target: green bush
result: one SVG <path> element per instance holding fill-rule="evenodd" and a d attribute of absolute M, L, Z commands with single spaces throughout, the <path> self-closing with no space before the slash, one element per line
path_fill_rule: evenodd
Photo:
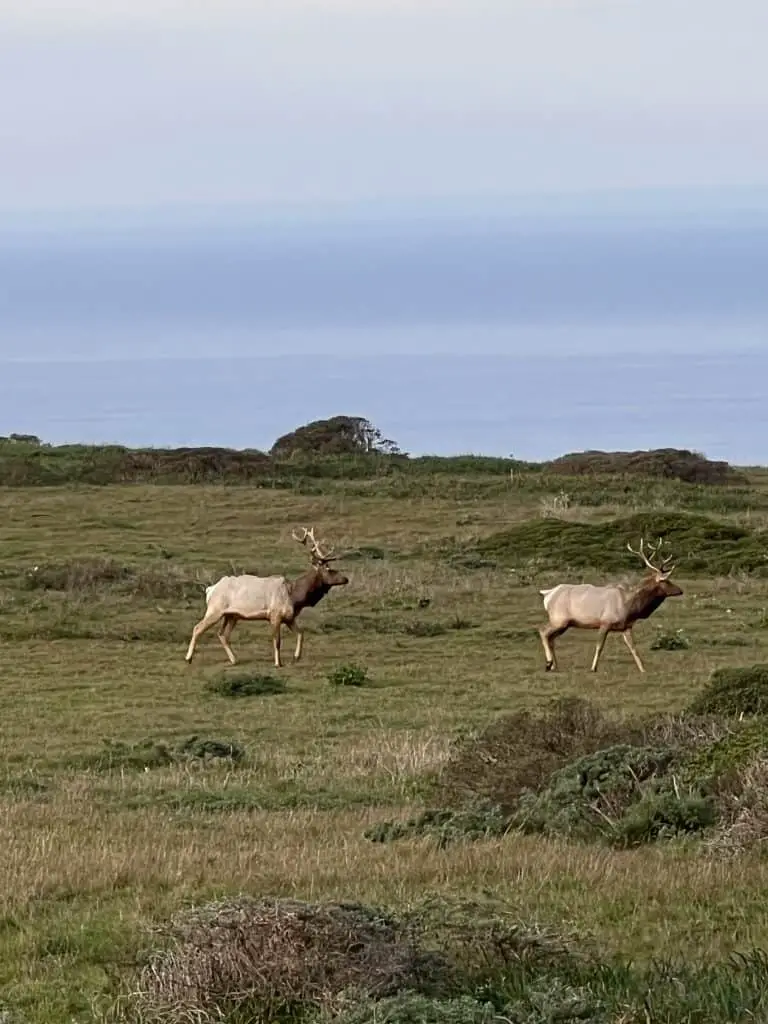
<path fill-rule="evenodd" d="M 717 810 L 713 799 L 696 793 L 679 794 L 670 788 L 644 795 L 637 803 L 629 807 L 617 824 L 614 839 L 617 845 L 629 847 L 686 834 L 699 832 L 715 824 L 717 817 Z"/>
<path fill-rule="evenodd" d="M 119 770 L 145 771 L 191 760 L 208 760 L 219 759 L 241 762 L 245 759 L 245 750 L 234 741 L 225 741 L 192 736 L 175 746 L 149 739 L 133 743 L 105 739 L 101 750 L 74 756 L 68 763 L 77 769 L 104 772 Z"/>
<path fill-rule="evenodd" d="M 686 650 L 690 648 L 690 642 L 681 629 L 679 629 L 674 632 L 659 631 L 650 645 L 650 650 L 660 650 L 667 651 Z"/>
<path fill-rule="evenodd" d="M 713 672 L 708 683 L 695 700 L 690 704 L 689 709 L 694 714 L 718 714 L 730 716 L 768 714 L 768 664 L 758 664 L 745 667 L 721 667 Z"/>
<path fill-rule="evenodd" d="M 642 512 L 599 523 L 571 521 L 549 518 L 529 520 L 481 539 L 471 548 L 456 544 L 448 555 L 466 560 L 469 554 L 492 560 L 498 565 L 513 569 L 534 563 L 539 570 L 592 569 L 612 574 L 642 571 L 642 563 L 625 547 L 629 540 L 635 547 L 640 537 L 661 537 L 675 557 L 678 573 L 690 575 L 727 575 L 734 570 L 766 575 L 768 569 L 765 554 L 768 543 L 768 532 L 723 523 L 703 515 L 672 512 Z"/>
<path fill-rule="evenodd" d="M 664 777 L 675 759 L 675 753 L 670 749 L 631 746 L 627 744 L 620 744 L 579 758 L 553 773 L 547 785 L 539 791 L 522 794 L 515 815 L 516 824 L 525 831 L 587 839 L 603 837 L 613 842 L 621 842 L 623 835 L 623 819 L 630 807 L 656 788 L 652 785 Z"/>
<path fill-rule="evenodd" d="M 495 806 L 479 804 L 475 806 L 456 810 L 446 809 L 428 810 L 416 817 L 403 822 L 382 822 L 368 829 L 363 835 L 371 841 L 380 843 L 409 838 L 429 837 L 435 840 L 439 848 L 445 848 L 448 844 L 457 840 L 472 840 L 504 835 L 510 827 L 510 818 Z"/>
<path fill-rule="evenodd" d="M 243 672 L 236 673 L 224 672 L 207 683 L 206 688 L 209 692 L 221 696 L 235 698 L 279 694 L 286 692 L 286 685 L 284 680 L 273 675 Z"/>
<path fill-rule="evenodd" d="M 736 773 L 751 762 L 768 754 L 768 720 L 760 716 L 753 716 L 742 721 L 731 721 L 727 734 L 707 744 L 703 744 L 692 750 L 680 762 L 680 778 L 686 785 L 695 782 L 709 790 L 714 787 L 721 792 L 730 790 Z"/>
<path fill-rule="evenodd" d="M 347 663 L 339 666 L 331 671 L 328 675 L 328 680 L 332 685 L 341 686 L 360 687 L 366 684 L 369 680 L 368 674 L 366 669 L 353 663 Z"/>
<path fill-rule="evenodd" d="M 736 472 L 727 462 L 710 460 L 701 454 L 687 450 L 669 448 L 628 452 L 607 452 L 594 450 L 567 454 L 546 463 L 548 470 L 564 475 L 591 475 L 624 474 L 631 476 L 668 478 L 694 484 L 723 485 L 745 482 L 743 475 Z"/>
<path fill-rule="evenodd" d="M 336 1012 L 325 1011 L 311 1018 L 309 1024 L 503 1024 L 505 1018 L 499 1015 L 492 1002 L 480 1002 L 469 994 L 450 999 L 436 999 L 416 993 L 404 992 L 392 997 L 380 1000 L 360 999 L 350 993 L 348 1006 Z"/>
<path fill-rule="evenodd" d="M 539 713 L 525 710 L 499 717 L 477 736 L 471 736 L 458 747 L 453 757 L 444 765 L 436 782 L 435 794 L 445 805 L 462 807 L 478 802 L 501 807 L 504 813 L 510 813 L 516 808 L 519 797 L 526 790 L 537 791 L 548 782 L 553 773 L 579 757 L 616 744 L 641 744 L 645 742 L 645 732 L 642 725 L 607 715 L 588 701 L 578 697 L 555 698 Z"/>
<path fill-rule="evenodd" d="M 440 636 L 446 634 L 448 630 L 447 626 L 440 622 L 414 619 L 405 623 L 403 627 L 403 632 L 407 635 L 418 637 L 431 637 Z"/>
<path fill-rule="evenodd" d="M 176 756 L 178 760 L 191 759 L 202 760 L 206 761 L 219 759 L 224 760 L 230 760 L 236 763 L 245 761 L 245 750 L 241 745 L 233 741 L 223 741 L 192 736 L 179 745 L 176 752 Z"/>

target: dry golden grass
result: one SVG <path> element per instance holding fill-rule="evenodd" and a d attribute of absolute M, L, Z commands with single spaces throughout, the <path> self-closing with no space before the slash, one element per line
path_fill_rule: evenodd
<path fill-rule="evenodd" d="M 537 588 L 555 581 L 551 572 L 525 586 L 508 570 L 455 570 L 437 550 L 442 537 L 465 543 L 541 511 L 538 496 L 525 500 L 513 490 L 497 499 L 470 501 L 344 495 L 313 496 L 242 487 L 130 487 L 0 490 L 0 700 L 4 761 L 0 782 L 0 1005 L 18 1006 L 33 1023 L 91 1020 L 92 1008 L 105 1005 L 147 941 L 146 929 L 188 903 L 233 893 L 406 905 L 436 893 L 447 897 L 489 891 L 520 918 L 593 935 L 606 949 L 639 958 L 674 953 L 710 957 L 768 942 L 768 927 L 759 902 L 768 882 L 768 864 L 750 857 L 727 863 L 700 852 L 660 847 L 623 853 L 519 836 L 438 849 L 423 841 L 376 845 L 362 835 L 377 820 L 416 813 L 425 801 L 424 777 L 444 763 L 457 739 L 500 715 L 568 694 L 585 695 L 607 709 L 642 712 L 682 708 L 717 666 L 768 661 L 768 582 L 741 577 L 681 580 L 686 597 L 668 604 L 635 633 L 648 671 L 641 677 L 621 642 L 609 641 L 597 676 L 587 672 L 595 637 L 571 632 L 559 641 L 560 673 L 544 674 L 536 626 L 543 620 Z M 204 596 L 162 597 L 105 586 L 57 591 L 23 589 L 20 575 L 34 566 L 102 556 L 139 569 L 204 580 L 238 567 L 255 572 L 301 572 L 305 558 L 289 531 L 310 522 L 341 549 L 381 546 L 384 557 L 341 561 L 352 582 L 306 615 L 305 660 L 282 670 L 287 692 L 239 699 L 211 695 L 204 684 L 229 669 L 213 629 L 202 641 L 192 667 L 182 657 Z M 247 753 L 244 765 L 192 761 L 142 769 L 97 761 L 106 744 L 178 743 L 193 735 L 239 743 Z M 233 637 L 241 668 L 270 673 L 269 635 L 263 624 L 242 624 Z M 329 686 L 328 671 L 350 661 L 366 667 L 372 682 L 360 688 Z M 648 649 L 657 629 L 685 631 L 691 648 L 667 653 Z M 414 619 L 444 627 L 440 635 L 412 635 L 405 630 Z M 567 514 L 604 519 L 606 510 L 569 509 Z"/>

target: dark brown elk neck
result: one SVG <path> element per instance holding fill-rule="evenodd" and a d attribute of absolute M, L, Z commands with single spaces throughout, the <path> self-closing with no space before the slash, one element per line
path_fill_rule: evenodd
<path fill-rule="evenodd" d="M 304 607 L 314 607 L 331 589 L 329 584 L 324 583 L 318 571 L 313 568 L 293 581 L 290 585 L 290 591 L 294 609 L 294 614 L 298 614 Z"/>
<path fill-rule="evenodd" d="M 656 580 L 650 579 L 642 582 L 630 595 L 627 605 L 625 618 L 628 623 L 647 618 L 664 602 L 667 596 Z"/>

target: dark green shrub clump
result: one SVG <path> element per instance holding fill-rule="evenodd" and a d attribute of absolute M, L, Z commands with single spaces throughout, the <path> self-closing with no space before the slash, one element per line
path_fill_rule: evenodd
<path fill-rule="evenodd" d="M 731 716 L 768 714 L 768 664 L 758 664 L 746 667 L 722 667 L 713 672 L 708 684 L 690 706 L 690 711 L 695 714 L 718 714 Z"/>
<path fill-rule="evenodd" d="M 443 847 L 452 842 L 500 837 L 513 830 L 627 847 L 725 828 L 748 800 L 755 805 L 756 775 L 750 769 L 768 756 L 768 717 L 743 720 L 701 714 L 655 715 L 634 722 L 606 715 L 580 698 L 556 699 L 544 713 L 521 712 L 503 717 L 479 735 L 465 740 L 431 785 L 432 807 L 411 820 L 382 822 L 365 832 L 374 843 L 426 837 Z"/>
<path fill-rule="evenodd" d="M 454 810 L 448 809 L 428 810 L 416 817 L 404 822 L 382 822 L 365 831 L 365 837 L 374 842 L 388 842 L 399 839 L 427 836 L 435 840 L 439 848 L 443 848 L 453 841 L 460 840 L 482 839 L 503 835 L 510 829 L 511 819 L 496 806 L 478 804 L 477 806 Z"/>
<path fill-rule="evenodd" d="M 358 999 L 350 994 L 348 1005 L 337 1012 L 323 1012 L 310 1019 L 310 1024 L 502 1024 L 508 1019 L 500 1015 L 492 1002 L 479 1000 L 469 994 L 450 999 L 437 999 L 411 992 L 404 992 L 383 1000 Z"/>
<path fill-rule="evenodd" d="M 566 454 L 545 464 L 549 470 L 560 475 L 611 475 L 616 474 L 674 479 L 693 484 L 724 485 L 744 482 L 744 476 L 736 472 L 727 462 L 710 460 L 700 453 L 670 448 L 628 452 L 605 452 L 595 450 Z"/>
<path fill-rule="evenodd" d="M 195 760 L 205 761 L 224 760 L 240 763 L 245 759 L 245 750 L 234 741 L 225 741 L 192 736 L 175 746 L 150 739 L 131 744 L 120 741 L 104 740 L 102 750 L 77 756 L 70 762 L 75 768 L 100 772 L 118 770 L 129 770 L 142 771 Z"/>
<path fill-rule="evenodd" d="M 286 692 L 286 685 L 283 680 L 273 675 L 253 673 L 235 673 L 223 672 L 219 676 L 207 683 L 206 688 L 209 692 L 220 696 L 235 698 L 279 694 Z"/>
<path fill-rule="evenodd" d="M 638 537 L 662 537 L 668 550 L 675 555 L 678 575 L 728 575 L 732 570 L 764 574 L 768 572 L 765 555 L 768 539 L 767 531 L 754 531 L 698 514 L 663 512 L 643 512 L 600 523 L 589 523 L 548 518 L 529 520 L 481 539 L 470 552 L 509 568 L 535 563 L 538 571 L 548 570 L 562 572 L 565 566 L 571 569 L 592 569 L 611 574 L 639 572 L 644 568 L 639 559 L 626 549 L 629 540 L 636 546 Z M 468 549 L 463 545 L 455 548 L 449 557 L 467 560 Z"/>
<path fill-rule="evenodd" d="M 434 637 L 443 635 L 447 633 L 448 627 L 441 622 L 428 620 L 413 619 L 406 622 L 403 626 L 403 632 L 407 635 L 417 637 Z"/>
<path fill-rule="evenodd" d="M 208 761 L 219 759 L 232 761 L 236 763 L 241 762 L 245 759 L 245 751 L 239 744 L 232 741 L 222 741 L 214 739 L 208 739 L 197 736 L 192 736 L 180 744 L 175 751 L 177 760 L 192 759 Z"/>
<path fill-rule="evenodd" d="M 663 631 L 659 632 L 650 645 L 650 650 L 660 650 L 667 651 L 686 650 L 690 648 L 690 642 L 681 629 L 674 632 L 669 632 Z"/>
<path fill-rule="evenodd" d="M 513 812 L 522 793 L 527 790 L 537 791 L 546 784 L 553 773 L 578 757 L 621 743 L 642 744 L 646 740 L 642 725 L 608 716 L 582 697 L 555 698 L 541 714 L 526 710 L 500 717 L 476 737 L 471 738 L 459 747 L 455 755 L 443 768 L 436 785 L 437 795 L 449 806 L 465 806 L 467 802 L 481 801 L 499 807 L 506 813 Z"/>
<path fill-rule="evenodd" d="M 537 793 L 524 793 L 518 803 L 516 822 L 523 831 L 565 835 L 586 839 L 601 837 L 613 844 L 623 846 L 700 830 L 714 823 L 716 815 L 712 801 L 695 792 L 680 794 L 670 784 L 670 772 L 678 757 L 673 749 L 629 746 L 625 744 L 602 750 L 578 759 L 552 774 L 547 785 Z"/>
<path fill-rule="evenodd" d="M 332 685 L 341 686 L 348 686 L 359 687 L 365 685 L 369 679 L 367 670 L 359 665 L 350 663 L 339 666 L 328 674 L 328 680 Z"/>
<path fill-rule="evenodd" d="M 681 779 L 686 783 L 694 781 L 709 790 L 716 789 L 721 793 L 733 789 L 734 783 L 738 789 L 738 782 L 735 777 L 739 771 L 752 762 L 768 755 L 768 719 L 761 716 L 751 716 L 743 721 L 732 720 L 728 733 L 710 743 L 702 745 L 690 751 L 681 762 Z"/>

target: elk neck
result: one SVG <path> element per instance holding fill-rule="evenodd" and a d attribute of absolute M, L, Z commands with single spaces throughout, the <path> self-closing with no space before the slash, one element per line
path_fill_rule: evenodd
<path fill-rule="evenodd" d="M 294 610 L 294 614 L 298 614 L 304 607 L 313 607 L 328 593 L 331 588 L 329 584 L 323 582 L 318 570 L 313 567 L 290 584 L 290 589 Z"/>
<path fill-rule="evenodd" d="M 663 587 L 655 578 L 651 577 L 644 580 L 632 591 L 629 597 L 626 610 L 626 621 L 631 622 L 642 619 L 647 619 L 665 600 L 667 595 Z"/>

